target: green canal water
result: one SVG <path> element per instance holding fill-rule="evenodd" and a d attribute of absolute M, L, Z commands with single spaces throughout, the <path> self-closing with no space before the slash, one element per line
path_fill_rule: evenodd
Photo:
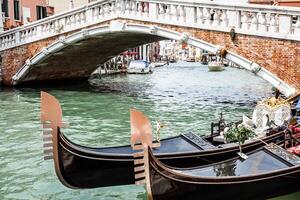
<path fill-rule="evenodd" d="M 212 73 L 207 71 L 207 67 L 197 64 L 179 63 L 168 67 L 159 68 L 151 75 L 142 75 L 110 76 L 94 82 L 92 87 L 85 83 L 51 88 L 26 88 L 14 89 L 0 88 L 0 199 L 77 199 L 129 200 L 146 199 L 144 187 L 134 186 L 120 186 L 86 190 L 72 190 L 65 187 L 58 181 L 55 174 L 52 161 L 43 161 L 42 146 L 42 135 L 39 117 L 40 90 L 45 90 L 58 98 L 62 105 L 65 122 L 70 122 L 70 128 L 64 130 L 68 137 L 79 144 L 91 146 L 109 146 L 125 144 L 129 143 L 130 134 L 129 123 L 129 108 L 136 108 L 148 115 L 153 122 L 158 118 L 167 125 L 161 132 L 162 137 L 173 136 L 191 130 L 201 135 L 210 133 L 210 123 L 217 120 L 221 111 L 227 121 L 240 120 L 243 114 L 251 115 L 256 101 L 271 95 L 271 85 L 259 78 L 245 71 L 231 68 L 219 73 Z M 285 200 L 300 199 L 300 192 L 276 199 Z"/>

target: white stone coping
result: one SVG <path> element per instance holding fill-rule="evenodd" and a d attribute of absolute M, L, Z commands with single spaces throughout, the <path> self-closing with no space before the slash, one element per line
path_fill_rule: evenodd
<path fill-rule="evenodd" d="M 220 2 L 214 2 L 205 0 L 200 2 L 196 0 L 182 0 L 178 1 L 172 0 L 142 0 L 141 2 L 157 3 L 164 4 L 175 4 L 188 6 L 195 7 L 202 7 L 215 8 L 233 10 L 245 11 L 254 12 L 260 12 L 277 14 L 288 15 L 295 15 L 300 16 L 300 8 L 294 7 L 275 6 L 263 5 L 256 5 L 252 4 L 240 3 L 226 2 L 225 4 Z M 0 34 L 0 38 L 4 36 L 12 34 L 16 32 L 25 30 L 33 28 L 37 26 L 69 16 L 92 8 L 106 3 L 112 2 L 116 2 L 116 0 L 99 0 L 94 2 L 78 7 L 68 11 L 51 16 L 34 22 L 29 23 L 25 25 L 9 30 L 5 31 Z"/>

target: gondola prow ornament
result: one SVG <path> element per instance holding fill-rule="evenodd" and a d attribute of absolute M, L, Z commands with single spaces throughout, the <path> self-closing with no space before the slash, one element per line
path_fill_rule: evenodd
<path fill-rule="evenodd" d="M 146 184 L 146 188 L 148 196 L 148 200 L 153 200 L 152 196 L 150 184 L 150 179 L 148 167 L 149 162 L 148 155 L 148 148 L 152 148 L 159 147 L 161 143 L 152 143 L 152 129 L 150 120 L 141 112 L 132 108 L 130 111 L 131 139 L 131 145 L 134 150 L 142 150 L 133 154 L 134 159 L 135 185 L 142 185 Z"/>

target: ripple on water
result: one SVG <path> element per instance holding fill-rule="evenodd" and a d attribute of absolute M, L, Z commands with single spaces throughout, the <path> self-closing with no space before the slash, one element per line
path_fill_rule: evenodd
<path fill-rule="evenodd" d="M 159 119 L 167 125 L 162 131 L 162 137 L 173 136 L 191 129 L 200 134 L 208 134 L 210 123 L 219 117 L 219 113 L 223 112 L 226 120 L 236 120 L 241 118 L 242 114 L 250 115 L 256 101 L 270 95 L 271 86 L 264 81 L 244 71 L 227 68 L 223 73 L 208 73 L 206 67 L 196 65 L 183 67 L 181 63 L 171 66 L 157 69 L 153 74 L 145 76 L 134 75 L 105 77 L 101 81 L 97 81 L 100 86 L 87 87 L 79 85 L 61 90 L 47 89 L 60 100 L 64 114 L 64 120 L 70 123 L 71 127 L 63 130 L 67 136 L 78 143 L 91 146 L 107 146 L 127 144 L 129 140 L 129 108 L 135 108 L 140 109 L 148 115 L 152 121 Z M 102 188 L 87 190 L 72 190 L 63 186 L 56 177 L 51 161 L 43 162 L 42 157 L 42 135 L 39 120 L 39 89 L 23 89 L 21 90 L 7 90 L 0 91 L 0 199 L 76 199 L 131 200 L 136 199 L 140 200 L 146 199 L 144 188 L 135 186 L 122 186 Z M 289 198 L 296 198 L 297 194 Z"/>

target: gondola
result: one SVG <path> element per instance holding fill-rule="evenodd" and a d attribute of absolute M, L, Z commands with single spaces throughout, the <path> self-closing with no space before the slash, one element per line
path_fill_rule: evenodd
<path fill-rule="evenodd" d="M 62 111 L 59 103 L 54 97 L 42 91 L 41 96 L 41 121 L 43 125 L 44 133 L 44 159 L 53 159 L 56 173 L 60 181 L 66 186 L 70 188 L 92 188 L 108 186 L 134 184 L 134 154 L 139 150 L 132 150 L 130 145 L 124 146 L 101 148 L 92 148 L 79 145 L 72 142 L 61 131 L 65 125 L 62 121 Z M 234 157 L 239 150 L 239 146 L 234 143 L 219 145 L 214 145 L 212 138 L 210 136 L 202 137 L 192 133 L 188 133 L 174 137 L 161 140 L 159 143 L 154 143 L 153 151 L 159 160 L 165 164 L 176 167 L 190 167 L 209 164 Z M 283 143 L 284 131 L 280 131 L 258 139 L 254 139 L 245 143 L 242 147 L 244 153 L 250 152 L 264 145 L 264 142 L 271 143 L 269 142 Z"/>
<path fill-rule="evenodd" d="M 273 144 L 269 144 L 248 154 L 248 157 L 245 161 L 238 157 L 225 161 L 206 166 L 197 167 L 190 169 L 176 169 L 165 166 L 154 156 L 151 149 L 148 150 L 149 155 L 145 171 L 147 174 L 145 175 L 147 184 L 148 200 L 179 200 L 183 199 L 187 200 L 202 199 L 208 200 L 225 199 L 266 199 L 300 191 L 300 158 L 286 151 L 280 146 Z"/>
<path fill-rule="evenodd" d="M 139 173 L 139 178 L 144 178 L 147 185 L 148 200 L 180 200 L 184 199 L 186 200 L 203 199 L 207 200 L 228 199 L 241 199 L 245 200 L 250 199 L 266 199 L 276 197 L 295 192 L 300 191 L 300 157 L 290 153 L 278 145 L 273 144 L 269 144 L 252 152 L 248 152 L 248 157 L 245 161 L 239 157 L 233 158 L 219 163 L 187 169 L 185 168 L 175 168 L 169 167 L 161 163 L 154 155 L 151 149 L 147 149 L 148 155 L 143 157 L 147 160 L 142 173 Z"/>
<path fill-rule="evenodd" d="M 151 132 L 144 129 L 142 125 L 138 125 L 140 120 L 136 120 L 135 126 L 139 126 L 138 129 L 143 129 L 138 133 L 134 130 L 131 135 L 136 140 L 131 144 L 135 145 L 139 141 L 143 143 L 137 147 L 143 151 L 134 154 L 135 160 L 135 183 L 138 185 L 146 184 L 148 200 L 186 200 L 203 199 L 207 200 L 230 199 L 244 199 L 242 200 L 266 199 L 276 197 L 295 192 L 300 191 L 300 157 L 290 152 L 298 152 L 294 149 L 300 149 L 299 140 L 294 141 L 297 146 L 290 148 L 286 148 L 294 143 L 286 143 L 286 141 L 295 140 L 293 134 L 286 134 L 285 138 L 288 138 L 284 143 L 283 147 L 273 143 L 271 143 L 247 153 L 248 158 L 244 159 L 238 156 L 224 161 L 207 165 L 201 165 L 190 168 L 177 168 L 168 166 L 162 163 L 153 153 L 152 148 Z"/>

